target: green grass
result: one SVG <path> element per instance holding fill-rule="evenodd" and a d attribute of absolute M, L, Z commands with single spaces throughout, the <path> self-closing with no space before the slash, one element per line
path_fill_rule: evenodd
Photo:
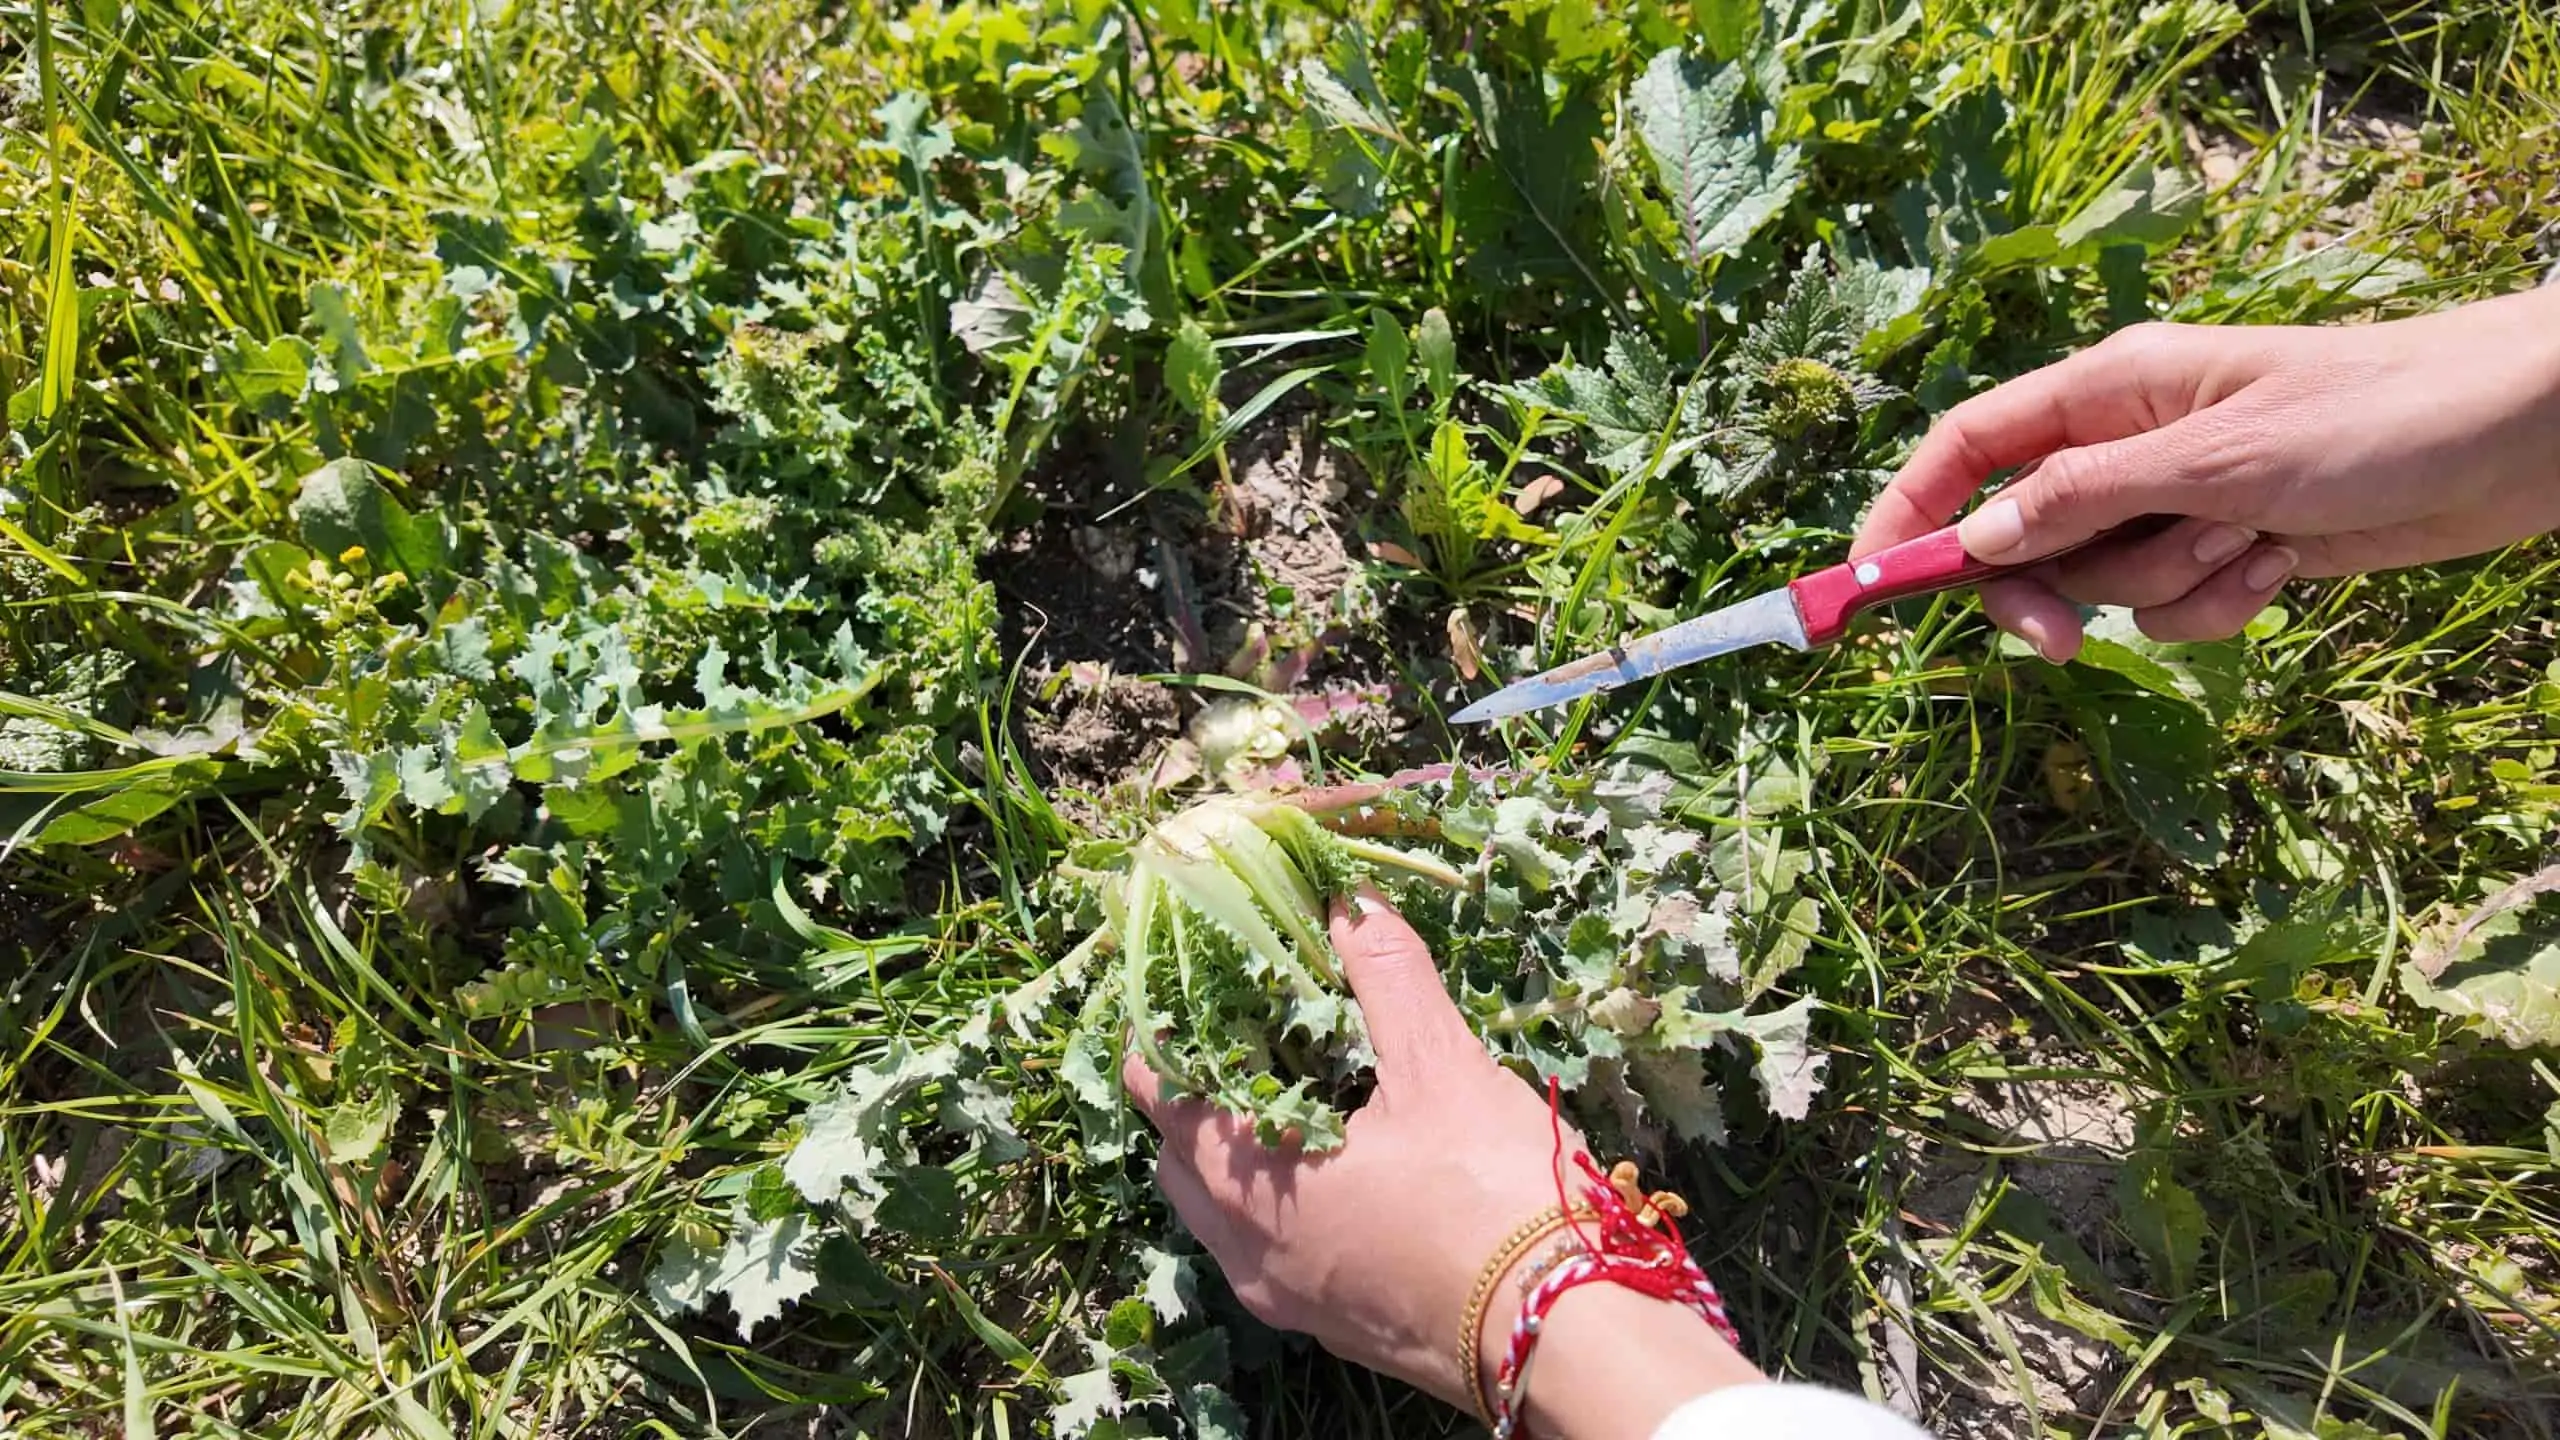
<path fill-rule="evenodd" d="M 2140 317 L 2303 323 L 2404 313 L 2529 284 L 2560 171 L 2560 22 L 2527 0 L 2269 4 L 1846 3 L 1808 25 L 1776 112 L 1809 177 L 1749 247 L 1684 259 L 1618 105 L 1660 47 L 1726 59 L 1751 8 L 1127 3 L 935 8 L 381 4 L 330 16 L 263 0 L 0 7 L 0 974 L 0 1432 L 49 1436 L 1039 1435 L 1144 1282 L 1140 1242 L 1183 1248 L 1134 1154 L 1076 1102 L 1062 1031 L 969 1053 L 1013 1137 L 934 1122 L 956 1079 L 889 1114 L 889 1197 L 806 1205 L 777 1179 L 810 1109 L 1047 971 L 1091 922 L 1058 869 L 1072 845 L 1144 814 L 1056 765 L 1053 661 L 1109 660 L 1003 536 L 1096 526 L 1192 537 L 1259 438 L 1299 425 L 1342 455 L 1357 594 L 1321 676 L 1400 677 L 1401 732 L 1328 750 L 1347 769 L 1447 757 L 1454 613 L 1502 674 L 1816 561 L 1933 408 Z M 1704 667 L 1596 715 L 1521 726 L 1516 763 L 1677 754 L 1703 819 L 1821 859 L 1796 885 L 1822 917 L 1783 993 L 1821 998 L 1829 1081 L 1807 1119 L 1778 1121 L 1735 1085 L 1726 1143 L 1660 1154 L 1763 1366 L 1911 1400 L 1949 1435 L 2548 1435 L 2560 1341 L 2560 1072 L 2413 1001 L 2401 964 L 2488 893 L 2547 864 L 2560 821 L 2560 551 L 2549 541 L 2434 571 L 2298 588 L 2245 647 L 2139 648 L 2056 673 L 2005 652 L 1961 599 L 1913 606 L 1832 655 Z M 1713 381 L 1815 244 L 1932 266 L 1915 331 L 1873 363 L 1899 392 L 1727 493 L 1660 464 L 1610 468 L 1594 431 L 1498 391 L 1632 332 Z M 1150 1375 L 1217 1377 L 1258 1436 L 1456 1434 L 1440 1407 L 1245 1321 L 1199 1264 L 1200 1307 L 1138 1348 Z M 2070 221 L 2146 166 L 2195 171 L 2217 145 L 2236 167 L 2176 233 L 2000 266 L 1925 252 L 1892 205 L 1935 184 L 1962 246 Z M 785 1269 L 809 1285 L 756 1332 L 652 1298 L 654 1272 L 756 1226 L 807 1226 Z M 1215 449 L 1163 376 L 1183 321 L 1222 341 L 1227 415 L 1303 365 L 1318 371 Z M 1299 65 L 1325 58 L 1348 8 L 1383 46 L 1372 125 L 1311 123 Z M 1445 313 L 1464 389 L 1394 402 L 1365 341 Z M 1049 344 L 952 334 L 948 310 L 1003 264 Z M 2096 1095 L 2096 1139 L 2022 1140 L 1984 1117 Z M 1458 487 L 1418 505 L 1425 413 L 1458 429 Z M 1480 125 L 1452 78 L 1466 59 L 1529 134 Z M 1491 517 L 1542 475 L 1564 484 L 1527 530 Z M 1287 640 L 1316 598 L 1236 593 Z M 1097 88 L 1128 116 L 1134 166 L 1092 124 Z M 1761 814 L 1728 799 L 1777 774 L 1805 784 Z M 1131 1408 L 1124 1433 L 1195 1433 L 1163 1405 Z M 1328 176 L 1376 195 L 1374 212 L 1310 195 Z M 1999 142 L 1964 127 L 1990 96 L 2009 109 Z"/>

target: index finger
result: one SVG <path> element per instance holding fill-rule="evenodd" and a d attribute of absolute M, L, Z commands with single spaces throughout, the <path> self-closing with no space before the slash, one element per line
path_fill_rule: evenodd
<path fill-rule="evenodd" d="M 1998 386 L 1953 407 L 1935 425 L 1871 507 L 1851 548 L 1853 558 L 1943 527 L 1996 472 L 2041 459 L 2063 449 L 2123 439 L 2173 423 L 2211 400 L 2207 391 L 2241 346 L 2236 340 L 2209 340 L 2192 327 L 2144 326 L 2121 332 L 2101 344 Z"/>
<path fill-rule="evenodd" d="M 1346 903 L 1336 905 L 1329 932 L 1349 985 L 1360 1004 L 1377 1057 L 1381 1091 L 1388 1093 L 1419 1083 L 1434 1071 L 1470 1057 L 1484 1059 L 1483 1049 L 1452 1001 L 1427 945 L 1374 887 L 1365 885 Z"/>
<path fill-rule="evenodd" d="M 1222 1173 L 1230 1168 L 1232 1154 L 1242 1146 L 1257 1146 L 1250 1125 L 1206 1098 L 1183 1095 L 1163 1080 L 1134 1048 L 1123 1056 L 1122 1083 L 1129 1099 L 1159 1133 L 1159 1153 L 1203 1173 Z"/>

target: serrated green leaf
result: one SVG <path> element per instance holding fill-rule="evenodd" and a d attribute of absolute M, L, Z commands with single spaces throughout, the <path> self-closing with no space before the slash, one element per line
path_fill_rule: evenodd
<path fill-rule="evenodd" d="M 1077 1440 L 1090 1434 L 1106 1419 L 1121 1415 L 1126 1409 L 1109 1350 L 1096 1346 L 1095 1363 L 1088 1369 L 1060 1376 L 1055 1383 L 1056 1402 L 1049 1418 L 1057 1440 Z"/>
<path fill-rule="evenodd" d="M 1772 146 L 1755 115 L 1744 113 L 1745 72 L 1734 62 L 1711 73 L 1673 48 L 1658 53 L 1630 91 L 1628 104 L 1657 181 L 1670 205 L 1684 262 L 1697 268 L 1734 254 L 1790 202 L 1801 179 L 1801 154 L 1793 145 Z"/>
<path fill-rule="evenodd" d="M 804 1197 L 814 1202 L 833 1202 L 849 1188 L 873 1197 L 884 1193 L 890 1166 L 907 1162 L 909 1151 L 897 1133 L 904 1103 L 926 1084 L 956 1074 L 960 1058 L 956 1047 L 941 1044 L 920 1051 L 896 1037 L 881 1060 L 854 1073 L 835 1095 L 813 1107 L 805 1118 L 803 1134 L 783 1161 L 783 1173 Z"/>
<path fill-rule="evenodd" d="M 1623 475 L 1642 471 L 1660 455 L 1673 465 L 1701 444 L 1713 427 L 1703 392 L 1674 376 L 1668 358 L 1650 338 L 1638 330 L 1613 334 L 1599 368 L 1567 363 L 1554 366 L 1540 376 L 1531 393 L 1540 404 L 1586 426 L 1593 433 L 1592 460 L 1609 473 Z"/>
<path fill-rule="evenodd" d="M 1117 1351 L 1152 1347 L 1155 1336 L 1155 1315 L 1146 1300 L 1131 1296 L 1114 1304 L 1106 1317 L 1105 1340 Z"/>
<path fill-rule="evenodd" d="M 741 1208 L 727 1243 L 715 1250 L 700 1249 L 680 1238 L 671 1242 L 648 1278 L 647 1289 L 662 1313 L 673 1315 L 701 1310 L 715 1297 L 725 1295 L 731 1304 L 740 1335 L 751 1338 L 762 1324 L 779 1316 L 784 1306 L 809 1294 L 818 1284 L 815 1256 L 818 1238 L 805 1211 L 766 1222 L 749 1218 Z"/>
<path fill-rule="evenodd" d="M 1145 1246 L 1139 1251 L 1138 1260 L 1141 1276 L 1141 1295 L 1157 1316 L 1167 1324 L 1177 1323 L 1188 1317 L 1195 1307 L 1194 1295 L 1196 1284 L 1190 1260 L 1186 1257 L 1155 1246 Z"/>
<path fill-rule="evenodd" d="M 1189 1387 L 1182 1395 L 1181 1412 L 1195 1440 L 1245 1440 L 1249 1432 L 1245 1417 L 1232 1399 L 1221 1389 L 1213 1385 L 1202 1384 Z"/>

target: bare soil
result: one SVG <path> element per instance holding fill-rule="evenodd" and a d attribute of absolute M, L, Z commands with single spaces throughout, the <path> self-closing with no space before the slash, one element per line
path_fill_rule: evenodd
<path fill-rule="evenodd" d="M 1063 453 L 1026 486 L 1044 507 L 1036 523 L 1002 538 L 992 563 L 1008 664 L 1021 665 L 1015 712 L 1024 746 L 1043 784 L 1094 796 L 1142 784 L 1211 693 L 1146 678 L 1155 675 L 1224 674 L 1259 678 L 1283 690 L 1316 674 L 1364 668 L 1334 651 L 1354 638 L 1364 619 L 1344 603 L 1353 572 L 1345 518 L 1356 464 L 1319 433 L 1311 407 L 1276 410 L 1229 445 L 1227 481 L 1206 465 L 1185 478 L 1208 495 L 1172 486 L 1152 495 L 1133 493 L 1092 453 Z M 1317 659 L 1306 675 L 1264 662 L 1312 649 Z"/>

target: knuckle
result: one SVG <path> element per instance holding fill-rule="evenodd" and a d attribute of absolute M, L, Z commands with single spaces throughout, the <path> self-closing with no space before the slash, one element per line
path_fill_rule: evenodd
<path fill-rule="evenodd" d="M 2211 510 L 2214 518 L 2252 524 L 2262 518 L 2247 508 L 2270 492 L 2275 468 L 2266 440 L 2272 429 L 2265 417 L 2218 408 L 2201 413 L 2177 428 L 2173 441 L 2163 448 L 2161 480 L 2196 490 L 2192 505 L 2199 510 Z M 2209 504 L 2210 499 L 2228 501 L 2221 505 Z"/>
<path fill-rule="evenodd" d="M 1986 432 L 1996 411 L 1992 394 L 1986 393 L 1966 400 L 1949 409 L 1932 430 L 1930 439 L 1946 447 L 1947 456 L 1958 469 L 1979 479 L 1989 475 L 1996 467 L 1986 441 Z"/>
<path fill-rule="evenodd" d="M 1289 1296 L 1281 1293 L 1267 1282 L 1257 1278 L 1235 1286 L 1237 1298 L 1255 1319 L 1266 1326 L 1282 1330 L 1303 1330 L 1301 1319 Z"/>
<path fill-rule="evenodd" d="M 2188 327 L 2164 321 L 2143 321 L 2125 327 L 2108 336 L 2097 348 L 2116 360 L 2137 363 L 2160 358 L 2183 343 Z"/>
<path fill-rule="evenodd" d="M 2093 447 L 2058 452 L 2044 460 L 2026 489 L 2027 507 L 2036 520 L 2054 522 L 2102 495 L 2107 481 L 2102 449 Z"/>

